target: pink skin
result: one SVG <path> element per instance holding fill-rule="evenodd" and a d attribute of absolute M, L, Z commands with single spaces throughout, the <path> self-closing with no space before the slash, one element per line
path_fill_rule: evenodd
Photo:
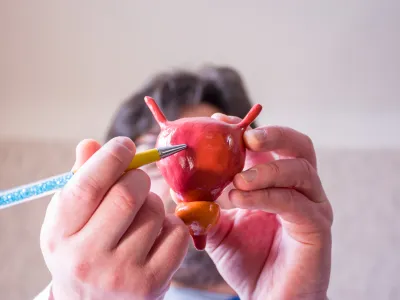
<path fill-rule="evenodd" d="M 208 237 L 206 250 L 210 255 L 227 282 L 244 299 L 327 299 L 327 293 L 330 277 L 331 255 L 331 227 L 333 220 L 333 212 L 317 173 L 315 152 L 310 138 L 290 128 L 266 126 L 253 130 L 248 130 L 244 137 L 249 152 L 246 161 L 247 167 L 252 167 L 250 172 L 244 172 L 235 176 L 233 188 L 229 192 L 230 201 L 238 208 L 223 211 L 218 226 Z M 240 119 L 218 115 L 213 117 L 235 123 Z"/>
<path fill-rule="evenodd" d="M 163 203 L 158 196 L 150 192 L 150 178 L 141 170 L 133 170 L 123 174 L 135 154 L 135 145 L 130 139 L 120 137 L 112 140 L 102 147 L 96 141 L 86 140 L 78 144 L 76 161 L 74 169 L 78 169 L 76 174 L 60 193 L 56 194 L 52 199 L 47 210 L 41 233 L 41 247 L 45 261 L 52 276 L 52 293 L 55 300 L 72 299 L 162 299 L 169 286 L 171 278 L 178 268 L 187 252 L 189 237 L 188 231 L 184 223 L 173 215 L 165 215 Z"/>
<path fill-rule="evenodd" d="M 182 202 L 201 201 L 215 201 L 220 195 L 223 190 L 233 179 L 234 175 L 238 173 L 243 169 L 245 160 L 245 147 L 242 141 L 242 132 L 229 125 L 227 126 L 219 122 L 215 122 L 210 118 L 196 118 L 196 121 L 181 119 L 179 121 L 171 122 L 166 129 L 161 132 L 157 141 L 157 146 L 163 146 L 179 144 L 187 144 L 187 149 L 174 155 L 160 161 L 157 164 L 163 176 Z M 228 143 L 231 145 L 229 150 Z"/>
<path fill-rule="evenodd" d="M 307 136 L 290 128 L 271 126 L 266 126 L 253 130 L 248 129 L 243 137 L 247 148 L 245 170 L 251 169 L 256 172 L 252 181 L 243 179 L 244 172 L 235 176 L 234 183 L 228 186 L 217 201 L 225 204 L 222 213 L 219 224 L 208 236 L 206 249 L 229 285 L 244 299 L 327 299 L 327 291 L 330 279 L 331 259 L 331 228 L 333 220 L 332 208 L 324 191 L 317 173 L 316 156 L 312 142 Z M 240 118 L 216 114 L 212 117 L 228 123 L 240 123 Z M 173 199 L 177 199 L 172 191 Z"/>

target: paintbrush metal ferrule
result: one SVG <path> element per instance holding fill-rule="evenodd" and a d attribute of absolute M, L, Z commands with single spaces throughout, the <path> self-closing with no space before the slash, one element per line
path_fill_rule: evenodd
<path fill-rule="evenodd" d="M 178 145 L 162 147 L 158 147 L 157 149 L 159 153 L 161 159 L 165 158 L 181 151 L 187 148 L 187 145 L 185 144 L 180 144 Z"/>

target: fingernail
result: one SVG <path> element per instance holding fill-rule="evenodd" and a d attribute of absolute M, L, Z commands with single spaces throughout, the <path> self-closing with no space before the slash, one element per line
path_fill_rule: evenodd
<path fill-rule="evenodd" d="M 218 119 L 228 123 L 233 123 L 231 124 L 239 123 L 241 121 L 240 118 L 233 116 L 226 115 L 221 113 L 214 113 L 212 116 L 212 118 Z"/>
<path fill-rule="evenodd" d="M 247 182 L 251 182 L 255 179 L 257 175 L 257 171 L 253 169 L 252 170 L 248 170 L 243 172 L 240 174 L 245 181 Z"/>
<path fill-rule="evenodd" d="M 121 144 L 126 147 L 126 148 L 132 152 L 135 150 L 135 146 L 134 142 L 130 139 L 126 137 L 117 137 L 113 139 L 115 142 Z"/>
<path fill-rule="evenodd" d="M 212 116 L 212 118 L 223 118 L 227 116 L 221 113 L 214 113 Z"/>
<path fill-rule="evenodd" d="M 248 139 L 254 139 L 258 141 L 262 141 L 266 139 L 267 135 L 265 130 L 261 129 L 252 129 L 254 130 L 249 130 L 244 133 L 245 138 Z"/>
<path fill-rule="evenodd" d="M 77 165 L 77 163 L 76 161 L 71 169 L 71 171 L 74 175 L 78 170 L 78 169 L 76 165 Z"/>
<path fill-rule="evenodd" d="M 71 170 L 75 174 L 78 168 L 82 163 L 81 162 L 82 159 L 81 158 L 82 155 L 81 154 L 84 148 L 85 144 L 87 141 L 85 140 L 81 140 L 76 147 L 75 152 L 75 154 L 76 158 L 73 166 Z"/>

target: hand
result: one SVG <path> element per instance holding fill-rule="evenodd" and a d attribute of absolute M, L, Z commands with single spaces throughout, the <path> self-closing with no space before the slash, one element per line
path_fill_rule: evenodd
<path fill-rule="evenodd" d="M 188 230 L 181 220 L 172 215 L 166 217 L 162 201 L 154 194 L 150 193 L 150 178 L 141 170 L 134 170 L 124 173 L 135 153 L 135 145 L 130 139 L 120 137 L 112 140 L 102 147 L 98 143 L 88 140 L 81 142 L 78 146 L 75 167 L 78 171 L 64 188 L 52 198 L 47 210 L 41 233 L 41 246 L 45 261 L 53 277 L 52 288 L 54 299 L 153 299 L 162 298 L 169 286 L 171 278 L 181 263 L 187 251 L 189 236 Z"/>
<path fill-rule="evenodd" d="M 250 169 L 237 175 L 233 182 L 234 188 L 229 191 L 229 199 L 236 208 L 222 211 L 221 219 L 214 232 L 209 235 L 206 250 L 216 264 L 222 276 L 243 299 L 326 299 L 330 277 L 331 259 L 331 227 L 333 220 L 333 212 L 316 171 L 316 156 L 311 140 L 306 136 L 290 128 L 266 126 L 253 130 L 247 130 L 244 139 L 249 150 L 246 163 Z M 241 120 L 237 118 L 218 115 L 214 118 L 233 123 Z"/>

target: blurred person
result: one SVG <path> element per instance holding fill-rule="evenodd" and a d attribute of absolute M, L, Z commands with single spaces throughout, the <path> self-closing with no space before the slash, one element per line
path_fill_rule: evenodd
<path fill-rule="evenodd" d="M 238 175 L 217 201 L 223 209 L 218 227 L 208 237 L 206 251 L 197 251 L 189 240 L 188 232 L 181 221 L 173 215 L 175 205 L 169 187 L 154 164 L 127 173 L 119 178 L 116 165 L 129 164 L 129 155 L 120 153 L 119 144 L 131 150 L 131 157 L 136 150 L 154 148 L 159 128 L 143 99 L 146 95 L 155 98 L 168 120 L 174 120 L 181 117 L 210 116 L 231 123 L 239 122 L 252 106 L 239 73 L 231 68 L 210 66 L 201 69 L 197 72 L 181 71 L 159 74 L 120 107 L 111 124 L 105 146 L 101 147 L 97 142 L 88 140 L 77 146 L 76 168 L 81 166 L 81 172 L 50 203 L 42 229 L 41 244 L 45 260 L 53 277 L 52 284 L 36 299 L 134 299 L 240 299 L 289 299 L 326 299 L 330 276 L 332 210 L 317 174 L 315 153 L 311 140 L 303 134 L 289 128 L 274 126 L 253 127 L 244 134 L 247 150 L 245 171 Z M 83 202 L 88 208 L 86 212 L 74 207 L 74 201 Z M 105 178 L 99 174 L 115 170 Z"/>
<path fill-rule="evenodd" d="M 158 102 L 161 109 L 169 120 L 173 120 L 184 117 L 210 117 L 216 113 L 222 113 L 243 118 L 249 111 L 252 105 L 240 75 L 234 69 L 222 67 L 217 68 L 209 67 L 203 67 L 196 73 L 185 71 L 178 71 L 158 74 L 128 100 L 122 104 L 113 120 L 106 138 L 108 140 L 118 136 L 126 136 L 132 139 L 138 148 L 144 150 L 154 148 L 159 130 L 159 126 L 144 101 L 144 96 L 151 96 Z M 227 299 L 232 295 L 237 295 L 223 279 L 207 252 L 196 250 L 190 242 L 187 255 L 173 278 L 171 287 L 166 299 L 190 299 L 195 295 L 200 299 L 213 299 L 212 295 L 217 299 Z M 143 167 L 152 180 L 152 191 L 160 196 L 168 213 L 174 213 L 176 204 L 171 197 L 168 185 L 154 163 Z M 217 201 L 222 208 L 231 208 L 226 192 Z M 250 126 L 255 127 L 256 122 Z"/>

